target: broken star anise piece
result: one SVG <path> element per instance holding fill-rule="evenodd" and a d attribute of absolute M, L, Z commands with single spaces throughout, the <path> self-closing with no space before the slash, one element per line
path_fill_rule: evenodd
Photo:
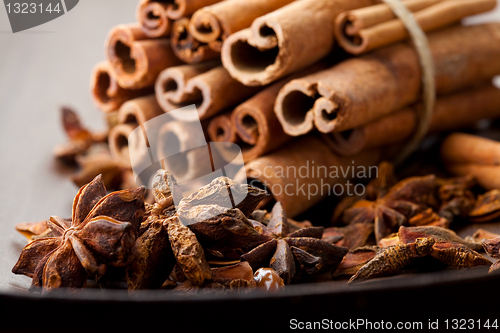
<path fill-rule="evenodd" d="M 438 187 L 438 196 L 440 203 L 439 209 L 437 209 L 438 214 L 451 222 L 455 216 L 463 217 L 467 217 L 469 213 L 472 209 L 475 203 L 476 199 L 474 195 L 470 190 L 475 183 L 473 177 L 469 176 L 465 177 L 461 177 L 448 179 L 437 179 Z"/>
<path fill-rule="evenodd" d="M 209 266 L 205 258 L 204 251 L 195 234 L 186 226 L 181 223 L 175 213 L 175 195 L 182 199 L 182 193 L 173 176 L 167 171 L 159 169 L 153 178 L 153 195 L 156 203 L 148 206 L 148 215 L 146 219 L 141 225 L 141 236 L 137 239 L 134 249 L 134 257 L 127 271 L 127 277 L 130 290 L 139 289 L 150 289 L 159 288 L 168 277 L 175 265 L 181 270 L 184 277 L 194 285 L 200 285 L 211 278 Z"/>
<path fill-rule="evenodd" d="M 352 249 L 357 248 L 365 245 L 369 237 L 373 232 L 374 228 L 372 224 L 362 223 L 351 223 L 346 226 L 342 227 L 330 227 L 325 229 L 323 235 L 322 239 L 333 243 L 338 246 L 347 247 L 345 248 Z M 342 238 L 338 239 L 339 235 Z"/>
<path fill-rule="evenodd" d="M 347 275 L 353 275 L 364 265 L 376 256 L 382 249 L 378 247 L 374 246 L 363 246 L 350 250 L 346 255 L 336 270 L 332 272 L 332 277 Z"/>
<path fill-rule="evenodd" d="M 240 184 L 226 177 L 218 177 L 209 184 L 181 200 L 177 208 L 177 215 L 182 223 L 192 230 L 204 248 L 212 250 L 223 251 L 244 248 L 250 249 L 270 239 L 260 234 L 247 217 L 251 214 L 260 201 L 268 194 L 264 191 L 246 184 Z"/>
<path fill-rule="evenodd" d="M 400 243 L 405 244 L 414 242 L 418 238 L 432 237 L 436 242 L 448 242 L 457 243 L 465 246 L 471 249 L 476 251 L 481 249 L 481 245 L 476 242 L 467 240 L 460 237 L 453 231 L 449 229 L 440 227 L 432 226 L 427 226 L 409 227 L 401 226 L 398 232 L 398 235 Z"/>
<path fill-rule="evenodd" d="M 210 207 L 216 206 L 228 209 L 238 209 L 248 218 L 260 202 L 267 196 L 267 192 L 251 185 L 239 183 L 227 177 L 218 177 L 209 184 L 202 187 L 198 190 L 190 195 L 182 199 L 179 204 L 178 211 L 179 216 L 184 224 L 191 224 L 205 219 L 204 216 L 213 217 L 213 213 L 210 209 Z"/>
<path fill-rule="evenodd" d="M 434 212 L 432 208 L 429 208 L 415 215 L 408 220 L 408 224 L 411 226 L 425 226 L 423 225 L 431 226 L 435 226 L 444 228 L 448 228 L 450 224 L 450 220 L 444 217 L 439 216 L 438 214 Z"/>
<path fill-rule="evenodd" d="M 490 273 L 500 268 L 500 237 L 496 237 L 498 238 L 490 239 L 485 239 L 482 241 L 482 245 L 487 254 L 491 257 L 495 259 L 499 259 L 496 262 L 491 265 L 489 271 Z"/>
<path fill-rule="evenodd" d="M 77 113 L 73 110 L 67 107 L 62 107 L 61 112 L 62 123 L 65 132 L 70 141 L 57 145 L 54 149 L 54 156 L 64 162 L 74 164 L 76 157 L 86 152 L 90 148 L 93 143 L 102 142 L 106 140 L 107 136 L 93 133 L 83 126 Z"/>
<path fill-rule="evenodd" d="M 491 262 L 480 254 L 473 250 L 461 244 L 456 243 L 452 242 L 438 242 L 433 245 L 433 249 L 431 255 L 434 258 L 439 260 L 445 264 L 452 267 L 459 268 L 464 268 L 480 266 L 487 266 L 491 265 Z"/>
<path fill-rule="evenodd" d="M 487 222 L 492 221 L 500 216 L 500 190 L 496 189 L 487 192 L 479 196 L 473 208 L 469 213 L 470 219 L 474 222 Z"/>
<path fill-rule="evenodd" d="M 435 201 L 433 194 L 435 186 L 435 175 L 428 175 L 430 176 L 408 178 L 398 183 L 390 189 L 386 195 L 374 201 L 362 200 L 357 202 L 351 207 L 345 210 L 342 218 L 345 224 L 354 223 L 374 223 L 374 230 L 377 243 L 383 238 L 396 230 L 410 218 L 428 207 L 429 204 Z"/>
<path fill-rule="evenodd" d="M 33 278 L 32 286 L 42 286 L 44 292 L 60 287 L 81 288 L 85 285 L 87 278 L 91 276 L 97 279 L 105 273 L 107 266 L 115 266 L 122 267 L 128 264 L 138 228 L 144 214 L 144 188 L 115 192 L 106 195 L 106 189 L 99 175 L 90 183 L 81 188 L 74 200 L 73 204 L 71 224 L 63 218 L 51 217 L 48 224 L 55 236 L 35 240 L 26 245 L 12 271 L 17 274 L 23 274 Z"/>
<path fill-rule="evenodd" d="M 256 228 L 264 236 L 270 237 L 270 240 L 258 246 L 241 256 L 241 261 L 248 261 L 254 270 L 264 267 L 269 267 L 276 271 L 286 284 L 288 284 L 295 280 L 309 278 L 313 276 L 336 268 L 348 250 L 346 248 L 337 246 L 327 241 L 321 240 L 324 228 L 322 227 L 307 227 L 290 233 L 287 219 L 280 203 L 278 201 L 274 206 L 271 213 L 272 217 L 267 226 L 261 225 Z M 254 222 L 255 225 L 260 222 Z"/>
<path fill-rule="evenodd" d="M 400 244 L 388 247 L 382 250 L 372 259 L 358 270 L 350 279 L 347 283 L 351 283 L 357 280 L 362 279 L 366 279 L 391 275 L 397 273 L 412 262 L 417 258 L 429 255 L 432 251 L 432 247 L 435 243 L 434 239 L 430 237 L 426 238 L 418 238 L 415 242 L 406 244 Z"/>

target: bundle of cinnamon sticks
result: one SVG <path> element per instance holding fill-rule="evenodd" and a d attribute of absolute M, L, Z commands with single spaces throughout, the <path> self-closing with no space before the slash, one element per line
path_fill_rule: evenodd
<path fill-rule="evenodd" d="M 135 21 L 112 28 L 105 42 L 105 61 L 97 64 L 91 75 L 91 95 L 97 107 L 104 112 L 109 124 L 109 153 L 98 155 L 110 162 L 104 166 L 116 173 L 116 167 L 128 172 L 121 187 L 131 186 L 130 170 L 129 137 L 137 127 L 143 128 L 148 121 L 163 114 L 171 114 L 175 121 L 162 130 L 162 138 L 179 142 L 180 147 L 188 146 L 192 135 L 189 124 L 193 114 L 172 111 L 191 105 L 196 106 L 203 129 L 210 141 L 232 143 L 240 146 L 248 180 L 268 190 L 274 199 L 278 199 L 289 216 L 294 217 L 317 204 L 332 191 L 303 192 L 300 186 L 332 186 L 354 180 L 351 173 L 332 178 L 329 173 L 304 177 L 289 170 L 376 165 L 380 160 L 394 157 L 412 136 L 418 126 L 422 109 L 422 65 L 405 24 L 386 4 L 373 0 L 181 0 L 169 1 L 139 0 Z M 467 26 L 460 24 L 462 18 L 491 10 L 496 6 L 497 0 L 401 0 L 427 37 L 434 68 L 437 99 L 433 108 L 429 129 L 431 133 L 467 128 L 480 120 L 500 117 L 500 89 L 492 85 L 492 78 L 500 73 L 500 23 Z M 199 176 L 202 163 L 191 153 L 184 166 L 187 175 Z M 90 170 L 88 164 L 82 165 L 88 175 L 102 173 L 105 167 Z M 231 154 L 221 154 L 231 164 Z M 81 154 L 95 154 L 89 148 Z M 469 174 L 473 171 L 456 171 L 461 174 Z"/>

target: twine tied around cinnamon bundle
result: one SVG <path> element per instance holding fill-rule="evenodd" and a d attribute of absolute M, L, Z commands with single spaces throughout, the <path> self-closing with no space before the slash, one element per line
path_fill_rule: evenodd
<path fill-rule="evenodd" d="M 423 107 L 417 114 L 417 127 L 412 137 L 409 141 L 395 157 L 393 161 L 395 165 L 401 164 L 417 147 L 428 131 L 436 99 L 435 78 L 435 69 L 434 62 L 428 41 L 427 36 L 420 26 L 417 22 L 414 16 L 400 0 L 382 0 L 402 22 L 410 36 L 417 52 L 422 70 L 423 103 Z"/>

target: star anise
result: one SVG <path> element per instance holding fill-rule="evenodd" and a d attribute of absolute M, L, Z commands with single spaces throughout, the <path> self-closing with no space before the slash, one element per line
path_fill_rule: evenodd
<path fill-rule="evenodd" d="M 343 216 L 344 223 L 374 223 L 374 230 L 377 243 L 383 238 L 407 222 L 407 220 L 428 207 L 429 203 L 433 201 L 433 196 L 435 185 L 435 175 L 430 175 L 423 177 L 416 177 L 408 178 L 398 183 L 388 191 L 386 195 L 374 201 L 362 200 L 357 202 L 351 207 L 345 210 Z"/>
<path fill-rule="evenodd" d="M 285 214 L 280 203 L 278 201 L 274 206 L 271 212 L 271 219 L 267 226 L 257 221 L 253 222 L 255 227 L 262 235 L 271 238 L 267 241 L 241 256 L 241 261 L 248 261 L 254 270 L 264 267 L 269 267 L 275 270 L 287 285 L 294 280 L 304 279 L 331 270 L 335 270 L 348 250 L 346 248 L 337 246 L 327 241 L 321 240 L 324 228 L 322 227 L 306 227 L 289 233 L 289 224 Z"/>
<path fill-rule="evenodd" d="M 419 238 L 408 240 L 401 240 L 400 244 L 394 245 L 383 249 L 372 259 L 360 268 L 350 279 L 349 283 L 359 279 L 365 279 L 390 275 L 397 273 L 410 264 L 417 258 L 427 257 L 429 256 L 449 266 L 457 268 L 465 268 L 479 266 L 490 265 L 491 262 L 475 251 L 464 245 L 450 241 L 438 241 L 439 237 L 417 237 Z M 436 229 L 445 229 L 436 227 Z"/>
<path fill-rule="evenodd" d="M 469 213 L 470 219 L 474 222 L 487 222 L 492 221 L 496 219 L 500 216 L 500 190 L 496 189 L 487 192 L 479 196 L 473 208 Z"/>
<path fill-rule="evenodd" d="M 78 115 L 75 111 L 67 107 L 63 107 L 61 110 L 61 115 L 63 127 L 69 141 L 58 145 L 54 148 L 54 156 L 64 162 L 74 164 L 76 157 L 83 154 L 95 143 L 105 142 L 107 139 L 107 133 L 94 133 L 89 130 L 82 124 Z"/>
<path fill-rule="evenodd" d="M 55 236 L 37 239 L 25 246 L 18 261 L 12 271 L 17 274 L 23 274 L 33 278 L 32 286 L 43 287 L 44 292 L 60 287 L 77 288 L 84 287 L 89 276 L 97 279 L 105 274 L 107 266 L 123 267 L 128 264 L 136 235 L 144 214 L 144 188 L 114 192 L 106 195 L 106 189 L 99 175 L 90 183 L 82 187 L 74 199 L 71 222 L 58 217 L 51 217 L 47 224 Z"/>
<path fill-rule="evenodd" d="M 476 201 L 474 194 L 470 190 L 475 184 L 474 178 L 471 175 L 466 177 L 462 177 L 447 179 L 437 179 L 438 192 L 438 196 L 440 203 L 439 207 L 437 210 L 438 215 L 445 218 L 451 222 L 456 216 L 467 217 L 473 208 Z"/>
<path fill-rule="evenodd" d="M 130 290 L 159 288 L 165 281 L 176 264 L 188 281 L 194 285 L 200 285 L 211 278 L 210 268 L 205 258 L 204 251 L 195 234 L 187 227 L 181 223 L 176 215 L 176 208 L 174 202 L 179 202 L 182 197 L 181 191 L 172 174 L 160 169 L 155 175 L 152 182 L 155 201 L 154 205 L 147 205 L 147 215 L 145 220 L 141 225 L 141 233 L 134 246 L 132 261 L 127 269 L 127 280 Z"/>
<path fill-rule="evenodd" d="M 269 239 L 259 233 L 247 218 L 253 212 L 262 199 L 267 196 L 267 192 L 246 184 L 240 184 L 226 177 L 218 177 L 209 184 L 181 200 L 177 208 L 177 214 L 182 223 L 188 226 L 194 233 L 204 248 L 219 251 L 233 250 L 243 248 L 253 248 Z"/>
<path fill-rule="evenodd" d="M 487 254 L 491 257 L 495 259 L 497 259 L 490 267 L 489 271 L 490 273 L 500 268 L 500 237 L 496 237 L 498 238 L 490 239 L 483 239 L 482 244 L 483 247 Z"/>

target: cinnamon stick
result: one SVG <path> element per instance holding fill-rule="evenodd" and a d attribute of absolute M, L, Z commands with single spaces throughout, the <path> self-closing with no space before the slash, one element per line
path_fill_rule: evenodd
<path fill-rule="evenodd" d="M 245 100 L 262 89 L 261 87 L 247 87 L 232 78 L 227 71 L 221 66 L 219 66 L 193 77 L 186 82 L 184 88 L 184 93 L 191 96 L 195 96 L 194 100 L 198 100 L 201 95 L 201 98 L 196 105 L 198 112 L 199 119 L 204 120 L 209 118 L 240 102 Z M 179 120 L 194 121 L 188 117 L 193 113 L 185 113 L 180 112 L 173 115 Z M 178 108 L 193 104 L 193 99 L 189 99 L 178 104 Z M 183 119 L 178 118 L 183 116 Z"/>
<path fill-rule="evenodd" d="M 107 62 L 104 61 L 97 64 L 92 70 L 90 87 L 91 95 L 95 105 L 104 112 L 108 113 L 119 109 L 122 104 L 127 101 L 141 96 L 148 95 L 154 92 L 151 87 L 136 90 L 126 89 L 122 88 L 117 82 L 112 73 Z"/>
<path fill-rule="evenodd" d="M 213 50 L 205 43 L 196 40 L 188 30 L 189 20 L 186 16 L 175 21 L 172 26 L 171 39 L 172 48 L 177 57 L 186 63 L 193 64 L 199 63 L 206 60 L 215 59 L 220 57 L 220 53 Z"/>
<path fill-rule="evenodd" d="M 280 89 L 288 82 L 293 79 L 325 68 L 327 64 L 321 63 L 312 66 L 307 69 L 285 78 L 271 85 L 239 105 L 231 112 L 211 119 L 208 128 L 208 133 L 211 140 L 215 142 L 225 142 L 238 143 L 241 149 L 243 160 L 248 162 L 269 152 L 270 152 L 292 140 L 292 137 L 284 133 L 282 128 L 274 112 L 274 101 Z M 227 163 L 234 158 L 234 154 L 229 153 L 221 155 L 228 158 Z"/>
<path fill-rule="evenodd" d="M 412 135 L 417 125 L 417 114 L 422 105 L 415 105 L 384 117 L 362 126 L 343 132 L 334 132 L 325 134 L 327 141 L 336 153 L 346 156 L 354 155 L 365 149 L 390 144 L 407 139 Z M 429 128 L 429 133 L 458 129 L 472 125 L 480 119 L 500 117 L 500 90 L 490 84 L 438 98 L 436 102 Z"/>
<path fill-rule="evenodd" d="M 133 124 L 118 124 L 110 130 L 108 138 L 110 150 L 112 157 L 117 161 L 124 167 L 130 167 L 131 165 L 130 154 L 128 144 L 128 139 L 130 135 L 137 126 Z"/>
<path fill-rule="evenodd" d="M 345 12 L 336 17 L 335 28 L 335 35 L 341 47 L 350 53 L 357 55 L 410 38 L 408 32 L 400 19 L 396 18 L 389 6 L 385 4 L 379 4 L 369 7 Z M 410 11 L 414 12 L 415 19 L 424 32 L 430 32 L 458 22 L 464 17 L 485 12 L 493 9 L 497 5 L 497 0 L 466 0 L 454 1 L 432 0 L 409 0 L 403 2 Z"/>
<path fill-rule="evenodd" d="M 255 19 L 250 27 L 235 33 L 228 37 L 224 43 L 221 54 L 224 67 L 239 81 L 247 85 L 265 85 L 289 74 L 304 68 L 314 63 L 328 55 L 334 46 L 334 20 L 337 15 L 347 10 L 363 7 L 375 4 L 377 0 L 302 0 L 293 2 L 275 11 Z"/>
<path fill-rule="evenodd" d="M 376 149 L 370 150 L 349 158 L 336 156 L 321 139 L 315 136 L 309 135 L 293 141 L 281 148 L 269 154 L 256 159 L 245 165 L 245 169 L 249 184 L 256 186 L 265 186 L 275 199 L 281 203 L 288 217 L 293 217 L 305 211 L 316 204 L 331 193 L 340 195 L 341 189 L 345 195 L 348 187 L 347 181 L 353 180 L 353 172 L 355 177 L 368 177 L 370 170 L 369 166 L 374 166 L 380 158 L 380 151 Z M 361 169 L 365 170 L 364 176 L 357 172 Z M 350 191 L 354 190 L 351 182 Z"/>
<path fill-rule="evenodd" d="M 239 143 L 240 139 L 235 130 L 231 119 L 232 112 L 230 111 L 219 115 L 211 119 L 208 126 L 207 131 L 211 141 L 216 142 L 220 142 Z"/>
<path fill-rule="evenodd" d="M 158 137 L 157 156 L 162 160 L 164 168 L 173 174 L 180 183 L 198 178 L 209 174 L 213 171 L 211 167 L 211 158 L 216 151 L 214 150 L 210 152 L 206 145 L 200 146 L 198 143 L 199 139 L 199 125 L 194 122 L 180 121 L 173 120 L 163 125 L 159 131 Z M 177 151 L 171 151 L 174 147 Z M 173 142 L 176 143 L 175 148 Z"/>
<path fill-rule="evenodd" d="M 343 131 L 358 127 L 418 101 L 421 95 L 421 70 L 418 57 L 414 48 L 410 43 L 404 43 L 375 51 L 366 55 L 347 60 L 329 69 L 292 81 L 283 87 L 277 98 L 275 112 L 286 133 L 294 136 L 301 135 L 313 130 L 314 126 L 323 133 Z M 488 79 L 500 73 L 500 22 L 473 26 L 457 26 L 430 34 L 428 39 L 435 66 L 436 90 L 438 94 L 446 94 Z"/>
<path fill-rule="evenodd" d="M 111 153 L 114 159 L 115 159 L 125 166 L 131 166 L 130 154 L 128 144 L 129 137 L 133 130 L 139 126 L 143 127 L 144 123 L 164 113 L 156 101 L 155 95 L 150 95 L 145 97 L 141 97 L 124 103 L 120 109 L 118 115 L 119 124 L 113 127 L 110 131 L 108 139 Z M 140 146 L 136 148 L 140 151 Z"/>
<path fill-rule="evenodd" d="M 223 42 L 229 35 L 248 27 L 252 24 L 253 20 L 263 15 L 273 11 L 290 3 L 295 0 L 233 0 L 229 1 L 223 1 L 210 6 L 203 7 L 194 13 L 189 24 L 189 30 L 196 40 L 208 44 L 211 49 L 220 52 Z"/>
<path fill-rule="evenodd" d="M 471 163 L 485 165 L 500 165 L 500 143 L 496 141 L 474 135 L 463 133 L 455 133 L 448 136 L 443 142 L 441 149 L 441 155 L 445 163 L 466 164 Z"/>
<path fill-rule="evenodd" d="M 186 92 L 186 85 L 187 81 L 220 65 L 220 62 L 214 61 L 191 65 L 185 65 L 170 67 L 161 72 L 156 81 L 155 90 L 158 102 L 162 109 L 166 112 L 180 108 L 182 103 L 187 104 L 198 104 L 202 99 L 201 91 L 195 91 L 191 93 Z"/>
<path fill-rule="evenodd" d="M 114 75 L 121 86 L 128 89 L 138 89 L 154 85 L 154 83 L 158 75 L 163 69 L 181 64 L 181 60 L 176 57 L 171 48 L 169 40 L 165 38 L 155 39 L 148 39 L 139 24 L 128 24 L 115 26 L 109 33 L 105 45 L 106 56 Z"/>
<path fill-rule="evenodd" d="M 476 182 L 482 187 L 487 190 L 500 189 L 500 166 L 496 165 L 484 165 L 471 163 L 469 164 L 451 164 L 446 166 L 446 168 L 451 174 L 459 176 L 464 176 L 469 175 L 473 176 Z"/>
<path fill-rule="evenodd" d="M 441 156 L 447 169 L 451 174 L 461 176 L 472 175 L 480 186 L 488 190 L 496 189 L 500 188 L 500 142 L 465 133 L 452 133 L 443 142 L 441 148 Z"/>
<path fill-rule="evenodd" d="M 141 127 L 148 121 L 160 115 L 164 114 L 164 112 L 160 107 L 156 100 L 156 96 L 153 94 L 147 96 L 134 99 L 125 103 L 120 109 L 118 115 L 118 121 L 123 124 L 125 123 L 134 124 Z"/>
<path fill-rule="evenodd" d="M 171 21 L 167 14 L 168 8 L 173 5 L 163 2 L 151 0 L 140 0 L 137 7 L 136 14 L 136 18 L 146 36 L 150 38 L 164 37 L 170 35 Z"/>

